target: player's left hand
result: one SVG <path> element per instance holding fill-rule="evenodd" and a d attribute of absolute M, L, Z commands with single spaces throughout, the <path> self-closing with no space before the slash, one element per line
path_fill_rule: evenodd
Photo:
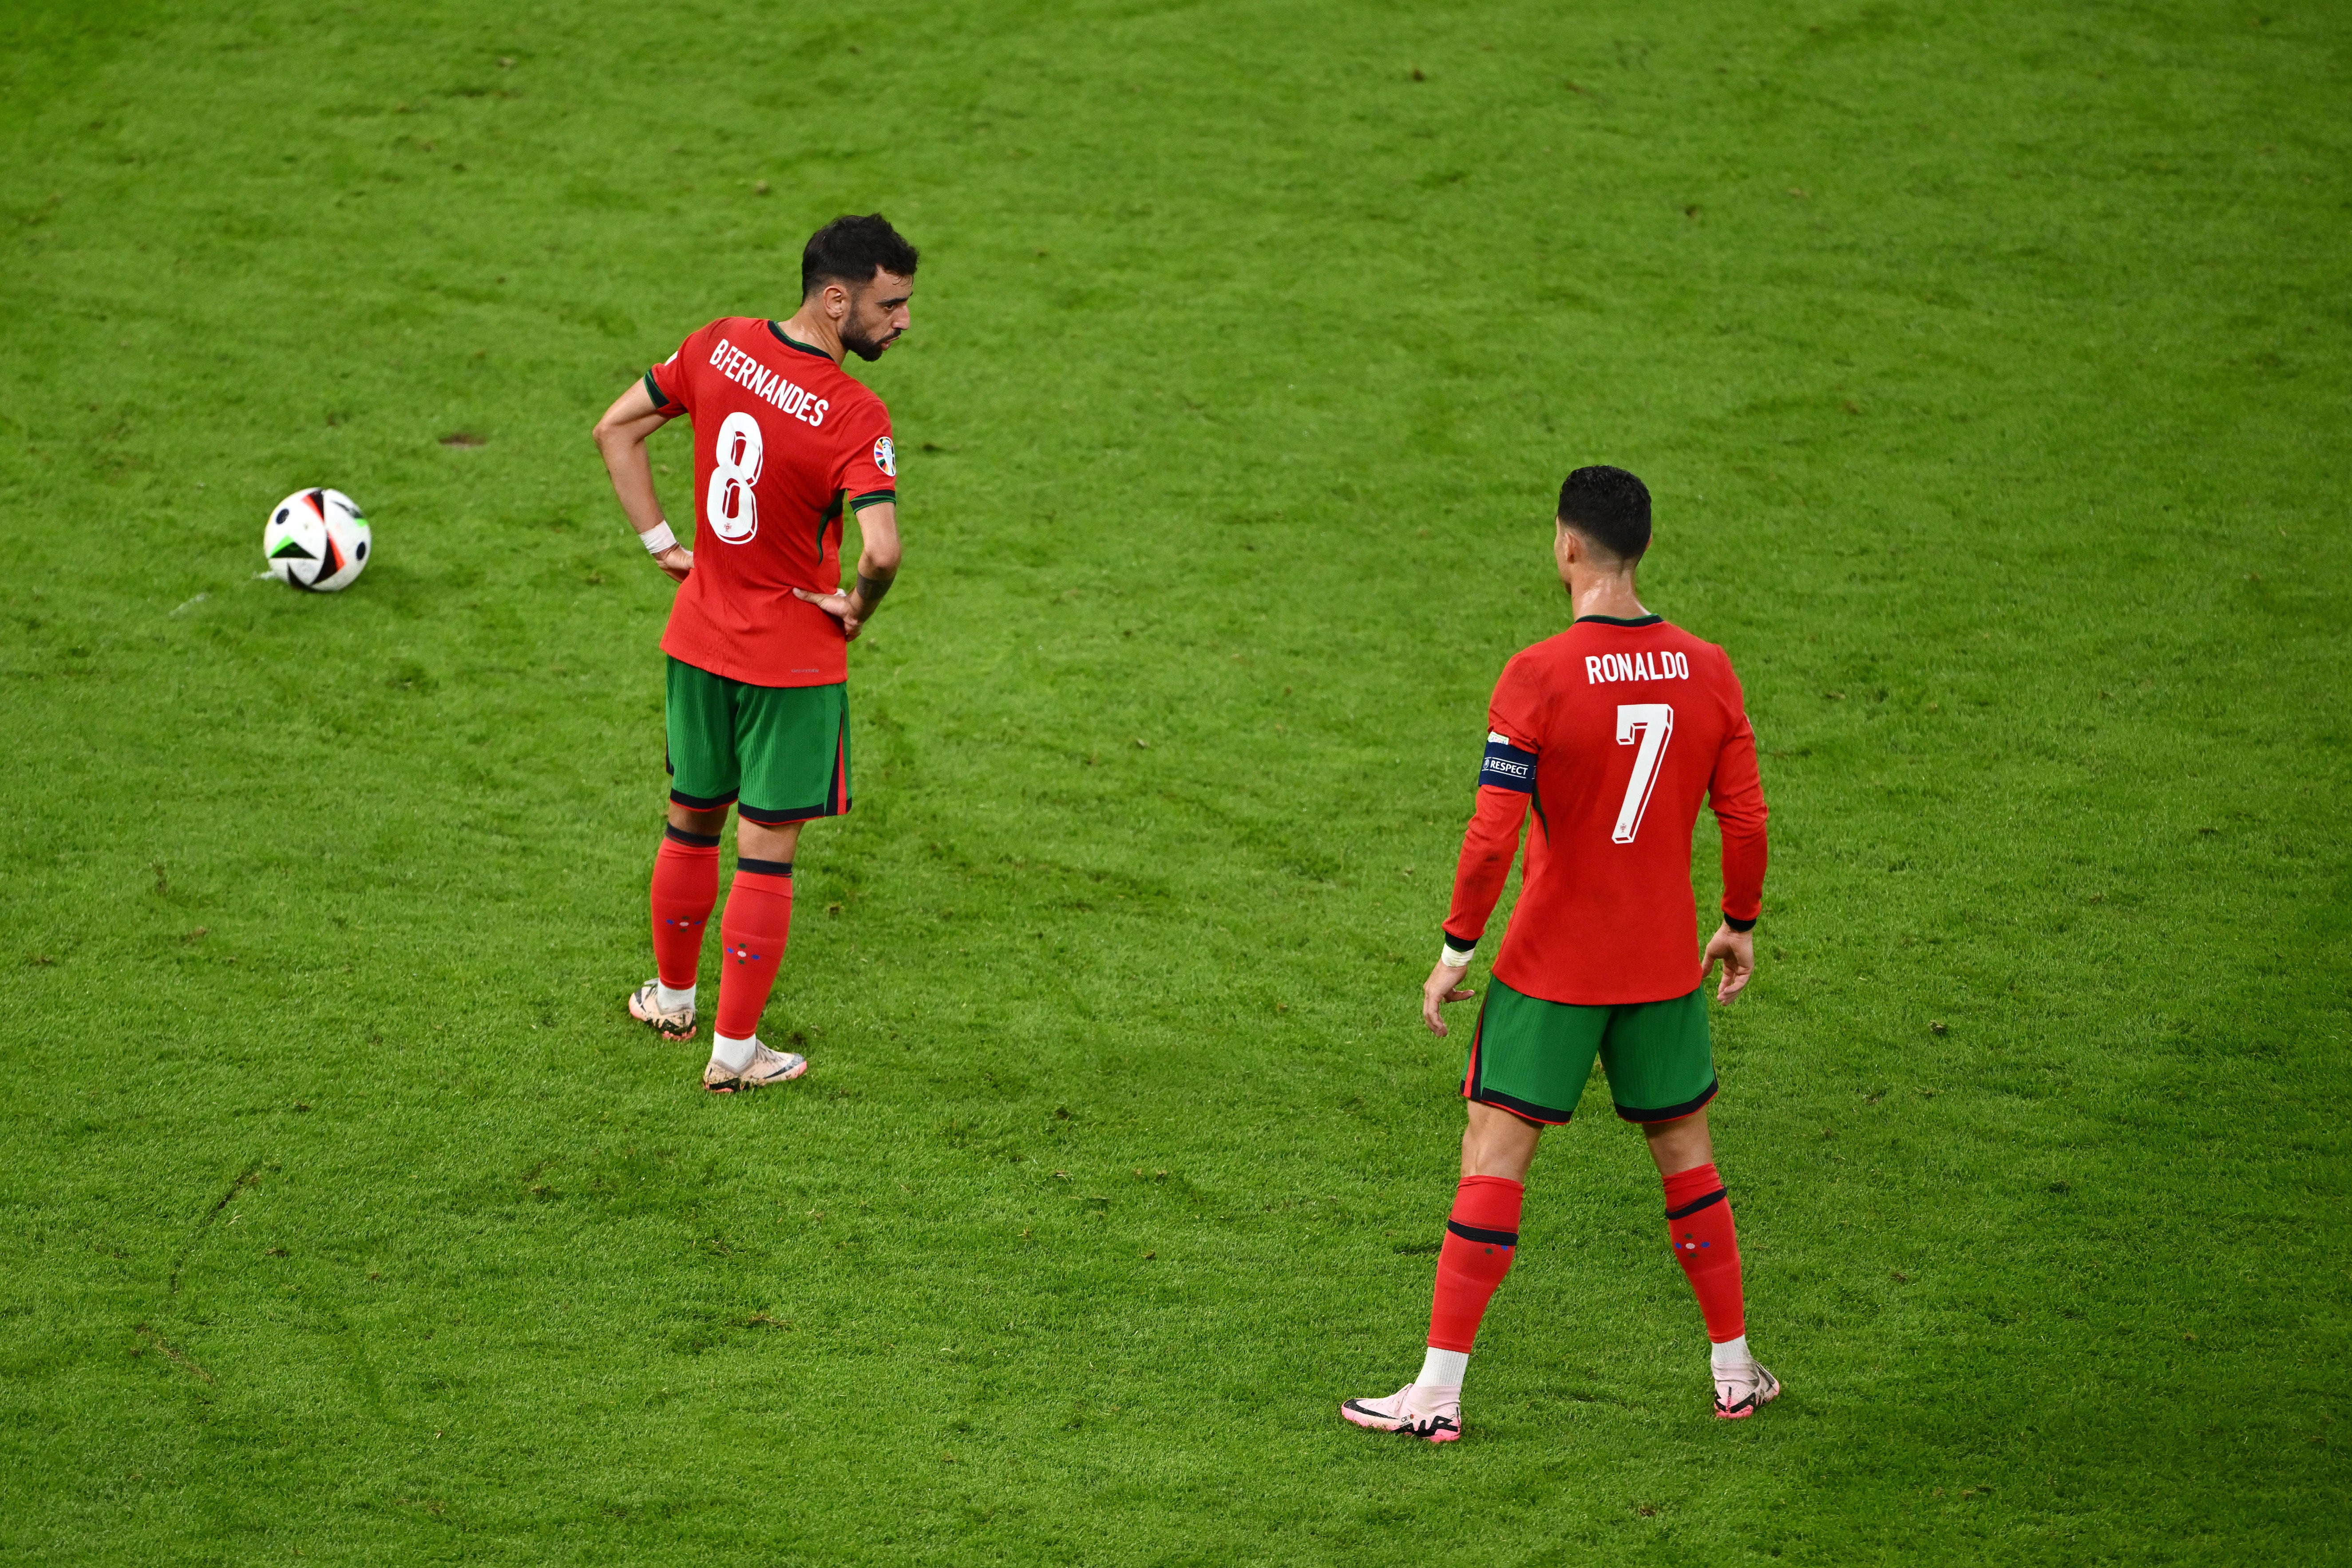
<path fill-rule="evenodd" d="M 1718 1003 L 1727 1005 L 1734 1002 L 1750 979 L 1756 967 L 1753 931 L 1735 932 L 1727 926 L 1720 926 L 1705 949 L 1702 984 L 1711 975 L 1718 960 L 1724 966 L 1718 991 Z"/>
<path fill-rule="evenodd" d="M 1425 1023 L 1433 1033 L 1442 1037 L 1448 1034 L 1448 1028 L 1440 1013 L 1442 1005 L 1470 999 L 1475 993 L 1461 984 L 1467 973 L 1467 965 L 1450 965 L 1441 962 L 1435 965 L 1424 984 L 1423 1015 Z"/>
<path fill-rule="evenodd" d="M 856 639 L 862 628 L 863 621 L 853 616 L 850 596 L 839 592 L 827 595 L 815 594 L 795 588 L 792 591 L 800 599 L 816 605 L 840 623 L 845 641 Z"/>

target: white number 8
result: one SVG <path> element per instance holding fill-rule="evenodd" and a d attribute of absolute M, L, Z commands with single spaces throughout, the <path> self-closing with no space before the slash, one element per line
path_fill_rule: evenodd
<path fill-rule="evenodd" d="M 758 523 L 756 500 L 753 489 L 761 471 L 764 438 L 758 424 L 747 412 L 731 412 L 718 430 L 713 470 L 707 496 L 705 519 L 719 539 L 730 543 L 747 542 L 756 534 Z"/>
<path fill-rule="evenodd" d="M 1630 845 L 1637 835 L 1673 726 L 1673 709 L 1667 704 L 1621 704 L 1616 710 L 1616 742 L 1622 745 L 1639 743 L 1628 785 L 1612 834 L 1612 842 Z"/>

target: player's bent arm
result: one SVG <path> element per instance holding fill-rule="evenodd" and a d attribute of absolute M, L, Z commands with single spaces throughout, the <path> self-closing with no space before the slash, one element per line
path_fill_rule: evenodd
<path fill-rule="evenodd" d="M 677 543 L 667 528 L 655 486 L 646 440 L 667 422 L 641 379 L 616 399 L 594 426 L 593 434 L 623 510 L 650 553 L 669 575 L 682 580 L 691 566 L 691 552 Z"/>
<path fill-rule="evenodd" d="M 862 543 L 853 588 L 848 596 L 848 620 L 860 624 L 869 619 L 894 582 L 901 562 L 901 545 L 894 502 L 878 501 L 856 510 Z"/>
<path fill-rule="evenodd" d="M 819 594 L 795 587 L 791 591 L 801 600 L 816 605 L 839 621 L 845 640 L 855 640 L 894 582 L 901 556 L 894 503 L 877 500 L 856 510 L 861 535 L 861 548 L 855 583 L 847 592 Z"/>

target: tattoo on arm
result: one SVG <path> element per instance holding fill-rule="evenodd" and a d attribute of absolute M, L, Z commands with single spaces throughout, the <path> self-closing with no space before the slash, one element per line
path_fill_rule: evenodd
<path fill-rule="evenodd" d="M 895 582 L 895 575 L 874 577 L 861 572 L 856 574 L 856 592 L 865 607 L 865 616 L 869 618 Z"/>

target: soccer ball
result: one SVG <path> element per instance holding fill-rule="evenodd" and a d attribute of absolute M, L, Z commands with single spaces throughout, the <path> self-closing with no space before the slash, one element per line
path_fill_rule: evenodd
<path fill-rule="evenodd" d="M 363 571 L 372 549 L 372 529 L 355 503 L 342 492 L 330 489 L 307 489 L 289 496 L 273 509 L 264 530 L 263 547 L 269 575 L 304 591 L 337 592 L 350 585 Z"/>

